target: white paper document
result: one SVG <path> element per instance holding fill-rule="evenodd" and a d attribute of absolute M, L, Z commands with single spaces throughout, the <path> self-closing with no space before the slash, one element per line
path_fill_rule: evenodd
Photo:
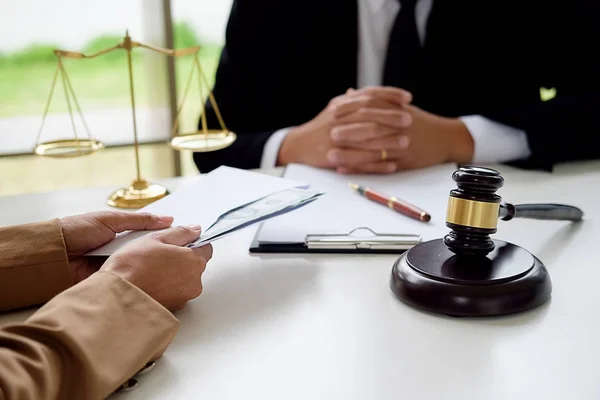
<path fill-rule="evenodd" d="M 268 219 L 293 211 L 314 201 L 324 193 L 320 191 L 301 188 L 289 188 L 271 194 L 248 204 L 233 209 L 221 215 L 216 222 L 205 231 L 201 235 L 195 242 L 189 244 L 187 247 L 194 248 L 200 247 L 245 227 L 259 222 Z"/>
<path fill-rule="evenodd" d="M 336 235 L 347 234 L 358 228 L 367 228 L 380 235 L 391 234 L 420 235 L 423 241 L 441 237 L 450 231 L 445 222 L 449 192 L 456 187 L 451 175 L 456 169 L 455 164 L 446 164 L 419 170 L 403 172 L 389 175 L 340 175 L 334 171 L 319 169 L 303 165 L 287 165 L 285 176 L 288 179 L 299 180 L 308 183 L 312 189 L 320 189 L 327 193 L 323 198 L 308 207 L 266 222 L 262 225 L 257 237 L 258 244 L 287 244 L 304 243 L 308 235 Z M 418 206 L 432 215 L 431 222 L 425 223 L 411 218 L 365 198 L 348 187 L 349 182 L 366 186 L 389 196 L 393 196 Z"/>
<path fill-rule="evenodd" d="M 174 220 L 172 226 L 199 225 L 203 228 L 203 239 L 214 230 L 208 229 L 218 220 L 220 216 L 227 212 L 286 189 L 297 188 L 307 189 L 307 185 L 303 182 L 266 175 L 256 172 L 221 166 L 213 171 L 198 177 L 196 182 L 191 183 L 177 191 L 145 207 L 139 211 L 147 212 L 162 216 L 173 216 Z M 98 256 L 109 256 L 124 245 L 151 232 L 149 231 L 136 231 L 120 234 L 113 241 L 87 254 Z M 297 191 L 295 199 L 300 198 L 299 193 L 311 198 L 316 193 L 312 191 Z M 232 225 L 227 229 L 221 229 L 220 233 L 224 234 L 232 231 Z M 278 210 L 273 209 L 268 210 L 273 213 Z M 263 211 L 263 217 L 267 214 Z"/>

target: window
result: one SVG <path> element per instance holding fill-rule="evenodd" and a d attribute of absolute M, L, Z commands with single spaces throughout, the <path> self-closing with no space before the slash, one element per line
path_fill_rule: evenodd
<path fill-rule="evenodd" d="M 199 55 L 200 63 L 212 89 L 221 51 L 225 42 L 225 30 L 231 7 L 232 0 L 172 0 L 172 14 L 174 47 L 182 48 L 200 45 L 201 49 Z M 199 98 L 199 91 L 192 85 L 181 114 L 181 132 L 190 132 L 197 129 L 201 110 L 201 102 L 206 101 L 206 96 Z M 177 92 L 178 96 L 177 100 L 179 105 L 191 70 L 193 58 L 189 57 L 182 57 L 175 60 Z M 181 155 L 183 174 L 196 173 L 196 168 L 193 163 L 191 153 L 184 151 Z"/>
<path fill-rule="evenodd" d="M 64 67 L 92 137 L 104 143 L 108 148 L 89 156 L 67 159 L 50 159 L 32 155 L 58 60 L 53 53 L 54 48 L 90 54 L 111 47 L 122 41 L 127 29 L 133 41 L 166 48 L 165 13 L 169 4 L 162 0 L 117 1 L 57 0 L 42 2 L 34 0 L 21 0 L 4 6 L 0 18 L 0 195 L 74 187 L 105 185 L 127 185 L 135 176 L 132 120 L 126 52 L 119 50 L 91 59 L 64 59 Z M 152 180 L 175 175 L 175 153 L 166 146 L 172 126 L 166 56 L 137 48 L 132 53 L 137 123 L 139 142 L 144 144 L 140 150 L 142 175 Z M 213 1 L 171 0 L 173 36 L 176 49 L 201 44 L 200 60 L 211 86 L 224 39 L 225 27 L 232 1 Z M 41 133 L 41 141 L 74 137 L 65 91 L 59 78 L 54 90 L 44 128 Z M 200 109 L 199 93 L 190 92 L 181 121 L 184 129 L 196 129 Z M 191 58 L 182 57 L 175 60 L 177 101 L 189 73 Z M 185 174 L 197 173 L 191 159 L 191 153 L 181 153 Z M 85 136 L 85 128 L 73 103 L 76 130 L 79 137 Z"/>

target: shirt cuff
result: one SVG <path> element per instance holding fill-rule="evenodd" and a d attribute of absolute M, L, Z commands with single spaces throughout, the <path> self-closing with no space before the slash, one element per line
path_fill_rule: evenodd
<path fill-rule="evenodd" d="M 463 116 L 459 118 L 466 126 L 472 136 L 474 143 L 474 154 L 472 163 L 477 164 L 488 164 L 510 162 L 528 158 L 531 154 L 527 139 L 526 133 L 520 130 L 491 120 L 479 115 Z"/>
<path fill-rule="evenodd" d="M 271 135 L 267 141 L 264 147 L 262 156 L 261 161 L 260 168 L 274 168 L 276 165 L 279 152 L 281 145 L 288 133 L 292 128 L 291 127 L 287 128 L 281 129 Z"/>

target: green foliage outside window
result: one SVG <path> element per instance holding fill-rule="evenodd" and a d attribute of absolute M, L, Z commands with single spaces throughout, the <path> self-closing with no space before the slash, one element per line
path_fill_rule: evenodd
<path fill-rule="evenodd" d="M 80 49 L 67 49 L 59 44 L 47 43 L 35 43 L 11 53 L 0 54 L 0 118 L 24 115 L 41 116 L 48 96 L 52 79 L 56 68 L 57 60 L 53 53 L 54 48 L 92 53 L 113 46 L 122 40 L 122 36 L 114 35 L 102 35 L 91 39 Z M 116 51 L 98 58 L 86 60 L 65 60 L 64 64 L 84 113 L 88 107 L 103 107 L 108 108 L 129 106 L 128 77 L 126 67 L 125 52 Z M 201 42 L 192 27 L 184 22 L 174 23 L 174 34 L 175 48 L 180 48 L 201 45 L 200 60 L 211 86 L 221 49 L 220 45 Z M 133 52 L 136 83 L 136 98 L 140 99 L 139 106 L 144 106 L 143 99 L 152 98 L 145 95 L 152 89 L 148 86 L 153 79 L 143 79 L 147 71 L 139 60 L 145 50 L 137 49 Z M 177 59 L 176 66 L 177 87 L 182 89 L 189 72 L 191 57 Z M 62 88 L 57 86 L 50 112 L 67 112 L 67 107 L 62 92 Z M 200 102 L 190 97 L 190 101 Z"/>

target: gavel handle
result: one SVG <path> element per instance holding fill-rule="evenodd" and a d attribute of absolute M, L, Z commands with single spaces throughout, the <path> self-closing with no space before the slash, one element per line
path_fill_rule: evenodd
<path fill-rule="evenodd" d="M 507 221 L 516 218 L 522 218 L 544 220 L 557 220 L 580 221 L 583 216 L 583 211 L 577 207 L 560 204 L 520 204 L 514 205 L 510 203 L 502 203 L 500 206 L 500 211 L 499 216 L 502 220 Z"/>

